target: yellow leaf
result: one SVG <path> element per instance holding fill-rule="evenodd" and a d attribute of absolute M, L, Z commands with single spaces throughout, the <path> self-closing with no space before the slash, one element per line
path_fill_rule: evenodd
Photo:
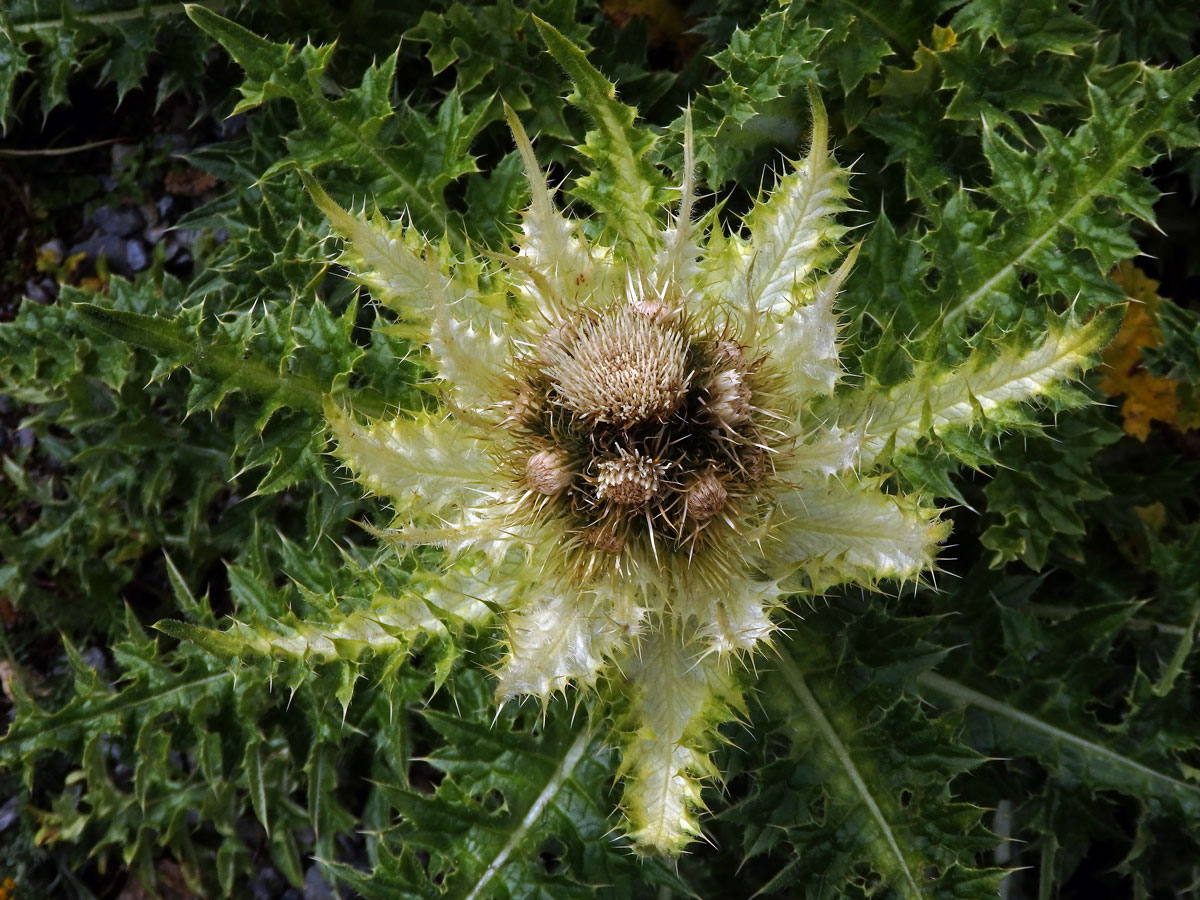
<path fill-rule="evenodd" d="M 952 28 L 935 25 L 932 31 L 934 50 L 940 52 L 953 48 L 957 42 L 957 37 Z"/>
<path fill-rule="evenodd" d="M 1159 283 L 1130 263 L 1124 262 L 1114 271 L 1112 278 L 1124 290 L 1131 301 L 1121 328 L 1113 342 L 1103 354 L 1105 376 L 1098 386 L 1109 396 L 1125 395 L 1121 408 L 1124 431 L 1144 442 L 1149 436 L 1151 421 L 1159 421 L 1178 428 L 1180 406 L 1177 392 L 1178 382 L 1148 373 L 1143 367 L 1143 348 L 1159 346 L 1163 335 L 1157 323 L 1158 289 Z"/>
<path fill-rule="evenodd" d="M 1133 509 L 1136 515 L 1146 528 L 1149 533 L 1156 536 L 1160 535 L 1165 530 L 1167 523 L 1167 513 L 1165 505 L 1161 502 L 1156 502 L 1145 506 L 1134 506 Z"/>

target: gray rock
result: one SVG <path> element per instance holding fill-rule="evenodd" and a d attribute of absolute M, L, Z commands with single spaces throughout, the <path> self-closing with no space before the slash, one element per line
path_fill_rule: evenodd
<path fill-rule="evenodd" d="M 98 208 L 92 215 L 91 220 L 104 234 L 122 237 L 129 237 L 144 228 L 146 223 L 142 214 L 137 208 L 128 206 L 114 207 L 105 205 Z"/>
<path fill-rule="evenodd" d="M 110 155 L 113 170 L 117 172 L 122 171 L 127 167 L 127 161 L 137 153 L 138 146 L 132 142 L 127 144 L 116 144 L 111 148 Z"/>
<path fill-rule="evenodd" d="M 67 255 L 85 254 L 89 259 L 94 260 L 103 256 L 108 260 L 109 270 L 124 275 L 131 274 L 125 256 L 125 241 L 115 235 L 100 235 L 72 246 Z"/>
<path fill-rule="evenodd" d="M 20 794 L 13 794 L 0 808 L 0 832 L 4 831 L 12 825 L 19 818 L 20 802 Z"/>
<path fill-rule="evenodd" d="M 317 865 L 311 865 L 305 873 L 304 900 L 336 900 L 332 887 L 325 879 Z"/>
<path fill-rule="evenodd" d="M 43 278 L 31 278 L 26 281 L 24 287 L 25 296 L 41 304 L 48 304 L 52 302 L 57 294 L 57 287 L 53 279 Z"/>
<path fill-rule="evenodd" d="M 146 246 L 139 239 L 131 239 L 126 242 L 125 251 L 125 256 L 129 269 L 133 272 L 138 272 L 147 268 L 149 264 L 149 258 Z"/>

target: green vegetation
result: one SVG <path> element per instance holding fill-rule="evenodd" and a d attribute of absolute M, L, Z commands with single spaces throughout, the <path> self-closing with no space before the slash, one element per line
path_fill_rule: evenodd
<path fill-rule="evenodd" d="M 877 0 L 792 3 L 435 3 L 162 3 L 16 0 L 0 12 L 0 246 L 0 471 L 0 897 L 548 897 L 1064 898 L 1189 896 L 1200 882 L 1200 731 L 1194 674 L 1200 606 L 1200 307 L 1193 206 L 1200 177 L 1195 16 L 1161 0 Z M 756 607 L 764 633 L 726 654 L 698 638 L 707 621 L 680 618 L 709 674 L 679 737 L 667 735 L 641 702 L 658 658 L 603 646 L 595 666 L 553 669 L 546 689 L 514 688 L 514 610 L 556 623 L 526 597 L 543 575 L 528 559 L 429 531 L 433 519 L 494 509 L 462 497 L 439 509 L 390 451 L 420 452 L 450 417 L 471 425 L 479 382 L 446 374 L 487 362 L 486 340 L 526 320 L 529 297 L 570 291 L 526 259 L 534 246 L 598 248 L 587 272 L 670 256 L 671 216 L 694 169 L 700 270 L 738 322 L 841 324 L 833 356 L 803 328 L 773 351 L 799 385 L 789 486 L 827 484 L 859 505 L 780 502 L 789 520 L 827 521 L 833 538 L 764 526 L 792 568 L 768 571 L 746 539 L 745 560 L 780 589 Z M 678 794 L 682 818 L 655 840 L 645 837 L 646 786 L 659 776 Z M 833 201 L 800 209 L 798 190 L 837 184 Z M 678 774 L 653 754 L 665 743 L 687 752 Z M 648 613 L 645 649 L 676 609 Z M 543 205 L 539 165 L 565 214 Z M 887 506 L 889 527 L 855 527 Z M 363 436 L 368 419 L 395 443 Z"/>

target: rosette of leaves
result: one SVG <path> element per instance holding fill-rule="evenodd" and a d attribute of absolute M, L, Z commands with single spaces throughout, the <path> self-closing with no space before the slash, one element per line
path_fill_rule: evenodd
<path fill-rule="evenodd" d="M 332 399 L 325 410 L 336 453 L 365 487 L 391 500 L 396 521 L 379 535 L 403 549 L 433 548 L 401 597 L 387 597 L 339 622 L 291 622 L 284 632 L 239 623 L 215 641 L 224 647 L 317 660 L 345 655 L 347 647 L 389 654 L 417 635 L 497 621 L 506 649 L 494 672 L 499 703 L 586 689 L 599 698 L 590 714 L 615 723 L 612 739 L 622 751 L 626 829 L 639 853 L 677 854 L 701 833 L 702 782 L 719 774 L 710 757 L 721 724 L 739 715 L 750 657 L 772 641 L 786 597 L 817 595 L 835 585 L 917 580 L 933 569 L 948 527 L 929 497 L 897 490 L 886 479 L 889 459 L 919 443 L 953 436 L 960 457 L 981 420 L 995 428 L 1022 421 L 1021 402 L 1065 395 L 1060 384 L 1086 367 L 1113 334 L 1114 315 L 1051 317 L 1048 327 L 981 334 L 965 363 L 917 362 L 909 379 L 885 388 L 869 378 L 852 384 L 839 361 L 838 293 L 852 271 L 856 250 L 844 240 L 849 175 L 831 156 L 826 112 L 813 91 L 810 152 L 755 203 L 736 230 L 726 230 L 714 209 L 698 214 L 691 131 L 685 128 L 684 164 L 673 185 L 649 159 L 654 140 L 580 49 L 540 20 L 541 35 L 576 87 L 570 99 L 595 119 L 581 151 L 591 164 L 574 189 L 595 215 L 576 219 L 561 213 L 518 117 L 508 116 L 532 195 L 511 250 L 472 256 L 405 223 L 347 213 L 309 176 L 309 190 L 345 243 L 341 261 L 399 321 L 390 330 L 408 338 L 428 369 L 437 409 L 373 418 Z"/>

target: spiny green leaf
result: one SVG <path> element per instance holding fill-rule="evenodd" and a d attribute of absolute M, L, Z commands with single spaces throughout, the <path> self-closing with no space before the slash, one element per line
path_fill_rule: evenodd
<path fill-rule="evenodd" d="M 980 810 L 950 800 L 948 779 L 977 767 L 982 758 L 954 741 L 952 725 L 926 718 L 909 695 L 912 678 L 935 664 L 943 652 L 921 639 L 932 623 L 906 622 L 871 611 L 861 616 L 844 611 L 833 614 L 843 621 L 810 627 L 780 649 L 770 679 L 768 710 L 791 740 L 791 752 L 766 765 L 772 779 L 787 783 L 787 791 L 758 790 L 731 817 L 746 829 L 741 838 L 748 859 L 770 852 L 775 874 L 759 892 L 779 891 L 805 871 L 823 873 L 803 886 L 804 896 L 815 898 L 859 890 L 886 890 L 889 896 L 909 898 L 983 898 L 993 896 L 1003 872 L 976 867 L 976 853 L 990 842 L 979 824 Z M 869 649 L 858 640 L 886 622 L 891 638 Z M 852 643 L 859 649 L 855 658 L 841 657 L 841 649 Z"/>
<path fill-rule="evenodd" d="M 257 817 L 269 836 L 270 832 L 267 797 L 263 774 L 263 745 L 261 741 L 256 741 L 245 748 L 245 767 L 252 804 Z"/>
<path fill-rule="evenodd" d="M 243 645 L 227 633 L 193 625 L 189 623 L 170 620 L 165 620 L 156 624 L 156 628 L 163 633 L 180 640 L 186 640 L 219 657 L 235 658 Z"/>
<path fill-rule="evenodd" d="M 1200 144 L 1200 134 L 1190 120 L 1189 105 L 1200 87 L 1200 59 L 1173 70 L 1145 68 L 1116 89 L 1091 86 L 1091 118 L 1067 137 L 1043 126 L 1044 149 L 1023 154 L 997 137 L 988 138 L 984 148 L 994 171 L 993 194 L 1001 203 L 1019 205 L 1022 212 L 984 230 L 971 229 L 978 237 L 938 247 L 937 237 L 961 231 L 974 210 L 964 201 L 960 212 L 947 211 L 940 230 L 928 242 L 938 254 L 943 276 L 937 292 L 942 301 L 943 322 L 960 329 L 966 319 L 991 314 L 1011 319 L 1017 309 L 1018 275 L 1028 271 L 1037 278 L 1037 293 L 1081 297 L 1089 303 L 1114 295 L 1100 278 L 1117 260 L 1133 252 L 1125 224 L 1106 211 L 1103 198 L 1116 196 L 1122 212 L 1144 218 L 1151 217 L 1146 189 L 1132 171 L 1148 165 L 1162 152 L 1153 143 L 1161 140 L 1165 149 Z"/>
<path fill-rule="evenodd" d="M 657 860 L 638 861 L 615 845 L 609 835 L 607 788 L 612 772 L 612 754 L 587 726 L 567 727 L 565 718 L 548 716 L 543 729 L 539 713 L 505 711 L 494 724 L 471 713 L 477 703 L 483 710 L 491 703 L 487 684 L 476 677 L 458 683 L 456 712 L 427 709 L 423 715 L 446 742 L 428 761 L 446 775 L 431 795 L 393 784 L 383 785 L 389 802 L 403 817 L 401 826 L 385 838 L 378 864 L 370 874 L 335 865 L 335 873 L 366 898 L 450 896 L 462 900 L 509 897 L 531 892 L 572 898 L 629 896 L 636 884 L 662 885 L 686 892 L 687 888 L 669 868 Z M 547 868 L 541 853 L 554 847 L 555 863 Z M 428 855 L 428 863 L 416 865 L 417 854 Z"/>
<path fill-rule="evenodd" d="M 538 30 L 550 51 L 571 77 L 575 89 L 569 100 L 591 116 L 596 126 L 576 149 L 591 161 L 591 171 L 576 182 L 572 193 L 606 215 L 621 236 L 636 248 L 648 249 L 660 226 L 655 217 L 666 197 L 665 180 L 649 156 L 655 144 L 655 135 L 645 127 L 634 127 L 635 111 L 616 99 L 615 86 L 594 67 L 583 52 L 549 23 L 534 17 Z"/>
<path fill-rule="evenodd" d="M 1047 765 L 1094 787 L 1113 789 L 1169 805 L 1191 820 L 1200 815 L 1200 786 L 1186 781 L 1174 774 L 1140 762 L 1136 754 L 1116 752 L 1102 740 L 1085 735 L 1056 723 L 1053 711 L 1040 714 L 1031 713 L 964 684 L 931 672 L 920 675 L 917 681 L 931 692 L 955 703 L 970 705 L 983 714 L 975 730 L 984 744 L 1000 752 L 1033 752 Z"/>
<path fill-rule="evenodd" d="M 418 225 L 430 233 L 445 234 L 454 244 L 462 243 L 462 230 L 450 216 L 441 195 L 444 186 L 465 172 L 474 171 L 474 162 L 464 151 L 483 122 L 484 110 L 482 106 L 465 116 L 455 93 L 444 100 L 437 123 L 428 123 L 418 112 L 405 109 L 398 119 L 392 101 L 395 56 L 365 71 L 361 85 L 335 100 L 328 98 L 322 80 L 334 47 L 302 47 L 298 52 L 290 45 L 271 42 L 203 7 L 191 4 L 186 10 L 194 22 L 222 44 L 247 73 L 240 109 L 249 109 L 281 96 L 294 102 L 303 127 L 291 136 L 291 158 L 273 166 L 275 172 L 297 164 L 309 169 L 325 166 L 349 167 L 358 173 L 358 189 L 374 197 L 381 205 L 408 208 Z"/>
<path fill-rule="evenodd" d="M 534 31 L 531 14 L 549 22 L 578 46 L 586 39 L 590 27 L 578 21 L 574 2 L 564 3 L 557 0 L 542 0 L 516 8 L 510 0 L 501 0 L 495 4 L 455 3 L 444 11 L 424 10 L 417 25 L 406 32 L 405 39 L 429 45 L 425 53 L 435 76 L 453 67 L 457 92 L 465 98 L 495 94 L 525 117 L 532 133 L 565 140 L 571 136 L 560 103 L 542 101 L 561 94 L 564 87 L 559 69 L 528 36 Z"/>
<path fill-rule="evenodd" d="M 279 395 L 285 404 L 303 408 L 317 408 L 323 401 L 324 393 L 314 380 L 302 378 L 285 378 L 258 363 L 242 359 L 233 353 L 198 346 L 181 321 L 175 322 L 141 314 L 110 309 L 87 303 L 78 303 L 76 308 L 85 321 L 99 332 L 115 339 L 149 350 L 175 366 L 193 366 L 201 374 L 215 378 L 225 386 L 219 396 L 234 388 L 269 397 Z M 198 408 L 215 408 L 218 397 L 193 404 Z"/>
<path fill-rule="evenodd" d="M 1078 555 L 1080 539 L 1086 532 L 1085 505 L 1108 495 L 1093 468 L 1096 456 L 1120 437 L 1121 431 L 1098 415 L 1059 416 L 1052 439 L 1047 435 L 1034 437 L 1019 445 L 1007 442 L 998 453 L 995 475 L 985 488 L 989 517 L 1002 516 L 1004 521 L 991 523 L 980 537 L 984 546 L 995 552 L 993 563 L 997 565 L 1017 558 L 1035 570 L 1045 565 L 1052 544 L 1061 553 Z M 1041 497 L 1037 504 L 1028 503 L 1031 496 Z"/>
<path fill-rule="evenodd" d="M 184 8 L 178 2 L 128 2 L 124 0 L 96 0 L 55 5 L 51 14 L 39 0 L 14 0 L 0 11 L 0 124 L 6 132 L 32 95 L 40 101 L 43 115 L 68 100 L 66 82 L 80 72 L 99 67 L 98 83 L 115 83 L 118 102 L 143 81 L 151 59 L 162 46 L 168 46 L 173 63 L 181 69 L 199 68 L 205 48 L 198 42 L 179 41 L 173 31 Z M 12 92 L 20 77 L 30 71 L 38 88 L 15 98 Z M 224 0 L 211 0 L 210 7 L 225 8 Z"/>
<path fill-rule="evenodd" d="M 803 142 L 802 128 L 809 105 L 800 87 L 817 79 L 819 46 L 828 32 L 800 19 L 798 6 L 768 13 L 748 31 L 735 30 L 728 45 L 712 59 L 726 74 L 726 78 L 693 101 L 692 120 L 696 140 L 698 175 L 714 188 L 735 175 L 756 179 L 759 173 L 749 171 L 749 162 L 762 162 L 762 149 L 775 146 L 792 155 Z M 683 115 L 670 125 L 679 145 L 684 129 Z M 673 167 L 678 171 L 682 164 L 670 154 Z"/>
<path fill-rule="evenodd" d="M 306 412 L 323 408 L 326 398 L 345 393 L 349 374 L 363 354 L 351 338 L 355 315 L 353 304 L 337 319 L 322 304 L 315 304 L 302 313 L 294 303 L 279 316 L 243 314 L 218 322 L 215 331 L 210 331 L 199 307 L 184 310 L 173 319 L 79 302 L 75 308 L 90 328 L 119 341 L 151 351 L 158 357 L 154 378 L 162 378 L 175 368 L 188 367 L 194 377 L 188 405 L 190 410 L 215 410 L 230 392 L 239 391 L 261 400 L 262 406 L 258 424 L 261 431 L 277 409 L 288 408 Z M 377 391 L 355 391 L 354 407 L 382 416 L 384 407 Z M 253 356 L 258 348 L 281 358 L 275 367 Z"/>
<path fill-rule="evenodd" d="M 985 39 L 994 38 L 1004 49 L 1019 43 L 1032 52 L 1072 53 L 1078 45 L 1094 40 L 1095 28 L 1082 16 L 1052 4 L 1023 3 L 1018 0 L 975 0 L 959 10 L 951 21 L 951 27 L 957 32 L 976 31 Z"/>

